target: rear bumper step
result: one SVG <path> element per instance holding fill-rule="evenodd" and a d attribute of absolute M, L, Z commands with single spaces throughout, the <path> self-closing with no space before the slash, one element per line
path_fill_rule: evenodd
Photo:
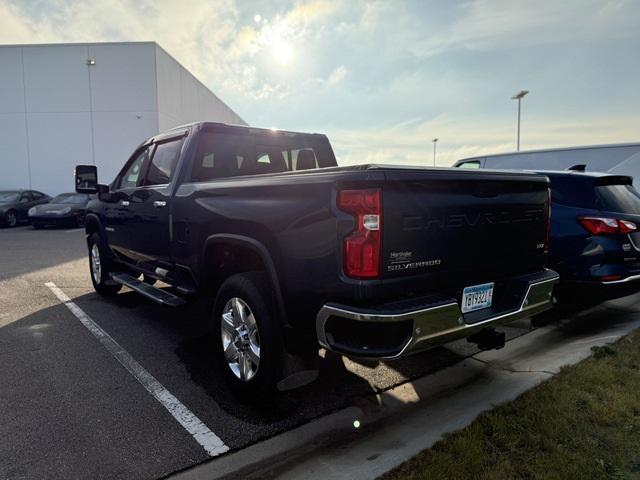
<path fill-rule="evenodd" d="M 186 302 L 182 297 L 178 296 L 159 288 L 153 286 L 129 275 L 125 273 L 112 273 L 110 276 L 113 282 L 124 285 L 157 303 L 164 305 L 175 307 L 185 304 Z"/>
<path fill-rule="evenodd" d="M 324 348 L 353 357 L 390 359 L 404 356 L 475 334 L 489 327 L 500 325 L 540 313 L 550 308 L 553 289 L 559 280 L 558 274 L 550 269 L 535 273 L 507 279 L 509 297 L 514 301 L 481 311 L 462 313 L 457 298 L 450 297 L 425 298 L 421 304 L 398 308 L 403 302 L 385 305 L 375 308 L 362 308 L 326 303 L 320 310 L 316 319 L 316 327 L 319 344 Z"/>

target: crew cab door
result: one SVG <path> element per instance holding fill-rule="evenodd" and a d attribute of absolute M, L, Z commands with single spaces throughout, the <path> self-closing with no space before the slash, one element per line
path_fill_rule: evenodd
<path fill-rule="evenodd" d="M 143 179 L 144 168 L 148 164 L 151 147 L 147 145 L 137 149 L 127 162 L 114 183 L 112 191 L 109 196 L 108 201 L 104 202 L 103 220 L 105 227 L 108 245 L 121 260 L 135 264 L 134 246 L 135 237 L 130 224 L 130 214 L 131 198 L 141 184 Z"/>
<path fill-rule="evenodd" d="M 128 253 L 138 266 L 149 271 L 153 271 L 157 268 L 170 269 L 172 264 L 170 256 L 171 226 L 170 216 L 171 182 L 176 172 L 176 168 L 183 143 L 184 135 L 180 135 L 157 141 L 150 146 L 148 152 L 148 158 L 145 163 L 142 180 L 138 184 L 128 195 L 128 204 L 125 217 L 125 231 L 128 235 L 127 244 Z"/>

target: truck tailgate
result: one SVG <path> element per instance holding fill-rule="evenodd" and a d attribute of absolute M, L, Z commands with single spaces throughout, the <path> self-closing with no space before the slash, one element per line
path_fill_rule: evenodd
<path fill-rule="evenodd" d="M 543 264 L 547 229 L 548 183 L 546 177 L 512 172 L 427 170 L 386 170 L 383 197 L 382 279 L 389 279 L 420 274 L 424 286 L 444 288 L 451 286 L 468 285 L 541 268 Z"/>

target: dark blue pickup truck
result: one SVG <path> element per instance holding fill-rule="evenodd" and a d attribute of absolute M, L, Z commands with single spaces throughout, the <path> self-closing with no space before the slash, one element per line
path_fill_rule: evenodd
<path fill-rule="evenodd" d="M 124 285 L 158 302 L 174 307 L 197 295 L 210 299 L 209 320 L 214 336 L 214 345 L 232 387 L 246 395 L 297 387 L 316 378 L 318 351 L 321 347 L 353 357 L 393 359 L 459 338 L 469 337 L 483 348 L 500 348 L 505 338 L 491 327 L 547 310 L 558 275 L 545 267 L 549 225 L 549 179 L 536 174 L 370 165 L 339 167 L 325 135 L 296 133 L 199 122 L 152 137 L 138 147 L 110 186 L 98 184 L 95 166 L 76 167 L 76 191 L 99 194 L 99 199 L 90 203 L 85 217 L 92 281 L 97 293 L 114 294 Z"/>

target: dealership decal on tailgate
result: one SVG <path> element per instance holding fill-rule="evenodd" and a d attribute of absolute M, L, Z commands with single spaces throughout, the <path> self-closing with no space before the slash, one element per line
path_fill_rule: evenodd
<path fill-rule="evenodd" d="M 464 288 L 462 298 L 462 313 L 465 313 L 486 308 L 491 307 L 493 294 L 494 283 L 492 282 L 488 283 Z"/>

